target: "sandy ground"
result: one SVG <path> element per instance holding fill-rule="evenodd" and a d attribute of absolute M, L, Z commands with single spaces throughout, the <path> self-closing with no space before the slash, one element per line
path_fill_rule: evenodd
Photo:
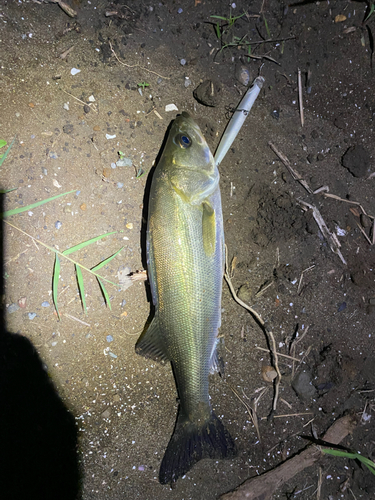
<path fill-rule="evenodd" d="M 271 469 L 305 446 L 303 436 L 320 435 L 341 415 L 351 411 L 360 415 L 360 424 L 343 445 L 374 460 L 375 360 L 373 338 L 375 311 L 373 224 L 375 213 L 373 120 L 375 109 L 372 63 L 374 15 L 364 22 L 366 6 L 363 2 L 302 2 L 293 6 L 274 0 L 237 3 L 231 15 L 247 13 L 230 27 L 219 21 L 218 33 L 212 15 L 230 17 L 228 2 L 146 2 L 71 1 L 78 16 L 71 18 L 56 3 L 0 1 L 1 84 L 0 138 L 14 144 L 0 171 L 2 189 L 18 188 L 2 197 L 3 211 L 24 206 L 69 191 L 73 192 L 40 207 L 6 218 L 3 224 L 3 306 L 7 332 L 2 337 L 2 433 L 6 451 L 1 469 L 8 498 L 28 498 L 35 489 L 36 498 L 128 499 L 214 499 L 251 477 Z M 133 347 L 150 314 L 150 295 L 144 281 L 121 290 L 118 273 L 145 269 L 144 231 L 150 171 L 162 145 L 168 125 L 183 109 L 194 115 L 214 152 L 231 112 L 247 88 L 238 79 L 241 72 L 251 80 L 260 73 L 267 81 L 240 135 L 220 166 L 225 235 L 230 259 L 236 258 L 233 284 L 241 299 L 255 308 L 273 332 L 279 353 L 297 358 L 278 357 L 282 380 L 275 418 L 269 422 L 274 386 L 261 377 L 265 367 L 271 365 L 266 337 L 249 313 L 235 302 L 224 285 L 221 335 L 224 339 L 225 377 L 212 376 L 210 391 L 213 407 L 237 442 L 238 456 L 224 461 L 203 460 L 171 489 L 157 482 L 159 466 L 174 426 L 177 404 L 172 370 L 136 355 Z M 328 457 L 280 487 L 274 498 L 316 499 L 320 466 L 322 470 L 321 499 L 375 498 L 375 477 L 356 462 L 341 458 Z M 53 251 L 42 244 L 61 250 L 110 231 L 115 233 L 71 255 L 88 269 L 125 247 L 100 273 L 117 285 L 107 285 L 112 310 L 106 305 L 95 277 L 84 272 L 87 314 L 83 312 L 73 263 L 62 261 L 58 298 L 60 322 L 52 300 Z M 333 251 L 304 202 L 316 207 L 341 246 L 341 257 Z M 312 195 L 293 177 L 269 145 L 271 141 L 313 191 L 327 185 L 329 190 Z M 207 79 L 214 85 L 214 107 L 199 103 L 192 93 Z M 305 122 L 301 127 L 297 79 L 300 68 Z M 260 440 L 248 412 L 256 400 Z M 133 166 L 116 166 L 120 150 Z M 166 111 L 167 104 L 174 104 L 179 111 Z M 226 46 L 250 41 L 252 46 Z"/>

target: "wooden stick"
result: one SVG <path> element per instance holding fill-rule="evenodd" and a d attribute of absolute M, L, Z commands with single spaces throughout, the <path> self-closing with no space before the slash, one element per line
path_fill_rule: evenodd
<path fill-rule="evenodd" d="M 278 488 L 291 479 L 297 474 L 306 468 L 311 466 L 322 457 L 322 452 L 314 445 L 308 445 L 302 452 L 283 462 L 273 469 L 263 474 L 251 478 L 246 481 L 234 491 L 221 496 L 219 500 L 270 500 Z M 336 445 L 353 432 L 358 423 L 358 418 L 354 415 L 347 415 L 337 420 L 328 430 L 322 438 L 325 442 Z"/>
<path fill-rule="evenodd" d="M 313 192 L 310 187 L 307 183 L 297 171 L 293 169 L 288 158 L 276 148 L 276 146 L 271 142 L 267 143 L 279 158 L 288 170 L 292 176 L 294 180 L 297 180 L 306 190 L 309 194 L 312 194 Z"/>
<path fill-rule="evenodd" d="M 299 102 L 299 107 L 300 113 L 301 125 L 303 128 L 304 124 L 304 112 L 303 108 L 302 91 L 301 71 L 302 70 L 298 69 L 298 82 Z"/>

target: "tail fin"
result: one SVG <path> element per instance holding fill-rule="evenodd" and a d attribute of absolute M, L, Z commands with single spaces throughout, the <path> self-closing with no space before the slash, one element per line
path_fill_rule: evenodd
<path fill-rule="evenodd" d="M 224 458 L 236 455 L 235 445 L 229 433 L 221 422 L 212 411 L 210 417 L 201 427 L 195 423 L 187 420 L 185 416 L 179 413 L 176 423 L 174 432 L 171 438 L 162 461 L 159 474 L 159 480 L 161 484 L 167 484 L 175 482 L 178 478 L 188 472 L 195 463 L 204 458 Z"/>

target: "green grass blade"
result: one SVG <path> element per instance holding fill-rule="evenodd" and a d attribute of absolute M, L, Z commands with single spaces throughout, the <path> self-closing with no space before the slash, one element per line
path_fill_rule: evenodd
<path fill-rule="evenodd" d="M 269 39 L 271 38 L 271 36 L 267 21 L 264 15 L 263 18 L 267 34 Z"/>
<path fill-rule="evenodd" d="M 6 147 L 7 141 L 3 140 L 0 140 L 0 148 L 3 148 L 5 145 Z"/>
<path fill-rule="evenodd" d="M 76 265 L 75 264 L 77 279 L 80 295 L 82 304 L 84 311 L 84 312 L 87 316 L 87 309 L 86 305 L 84 288 L 82 272 L 80 266 Z"/>
<path fill-rule="evenodd" d="M 112 232 L 103 234 L 86 241 L 78 244 L 62 252 L 64 256 L 65 255 L 68 255 L 85 247 L 105 237 L 116 233 L 116 230 Z"/>
<path fill-rule="evenodd" d="M 225 17 L 216 15 L 213 15 L 209 16 L 212 18 L 219 19 L 224 21 L 228 21 L 229 20 Z"/>
<path fill-rule="evenodd" d="M 375 475 L 375 463 L 366 457 L 363 456 L 358 453 L 354 453 L 341 450 L 322 448 L 321 450 L 323 453 L 344 458 L 358 460 L 364 464 L 370 471 L 371 473 Z"/>
<path fill-rule="evenodd" d="M 114 254 L 103 261 L 97 265 L 92 268 L 91 267 L 91 271 L 95 272 L 107 264 L 121 252 L 121 250 L 123 250 L 124 247 L 123 247 Z"/>
<path fill-rule="evenodd" d="M 0 218 L 4 218 L 7 217 L 30 210 L 46 203 L 54 200 L 62 196 L 75 192 L 77 190 L 73 190 L 68 192 L 62 193 L 53 197 L 43 200 L 27 206 L 25 207 L 21 207 L 11 210 L 4 212 L 0 214 Z"/>
<path fill-rule="evenodd" d="M 110 298 L 104 286 L 104 285 L 98 277 L 97 278 L 97 279 L 101 288 L 103 294 L 105 298 L 106 303 L 108 306 L 111 311 L 111 307 Z"/>
<path fill-rule="evenodd" d="M 59 257 L 58 256 L 56 252 L 55 255 L 55 261 L 53 275 L 52 290 L 53 294 L 53 300 L 58 318 L 60 321 L 60 316 L 58 308 L 57 299 L 58 284 L 60 271 L 61 266 Z"/>
<path fill-rule="evenodd" d="M 370 11 L 368 15 L 365 19 L 366 22 L 371 16 L 374 12 L 375 8 L 375 3 L 372 3 L 371 6 Z"/>
<path fill-rule="evenodd" d="M 0 168 L 2 164 L 5 160 L 13 145 L 16 138 L 16 135 L 13 140 L 7 150 L 1 158 L 0 161 Z"/>
<path fill-rule="evenodd" d="M 0 189 L 0 194 L 5 194 L 13 191 L 19 189 L 17 188 L 11 188 L 9 189 Z"/>

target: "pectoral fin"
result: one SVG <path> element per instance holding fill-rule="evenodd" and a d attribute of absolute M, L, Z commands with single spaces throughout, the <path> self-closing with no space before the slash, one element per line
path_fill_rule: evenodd
<path fill-rule="evenodd" d="M 159 362 L 165 362 L 170 360 L 166 352 L 159 326 L 157 316 L 155 316 L 152 321 L 148 328 L 143 332 L 141 336 L 137 342 L 135 347 L 136 353 Z"/>
<path fill-rule="evenodd" d="M 206 256 L 211 256 L 215 253 L 216 237 L 216 219 L 214 210 L 209 202 L 205 201 L 202 205 L 203 210 L 202 219 L 202 229 L 203 245 Z"/>

